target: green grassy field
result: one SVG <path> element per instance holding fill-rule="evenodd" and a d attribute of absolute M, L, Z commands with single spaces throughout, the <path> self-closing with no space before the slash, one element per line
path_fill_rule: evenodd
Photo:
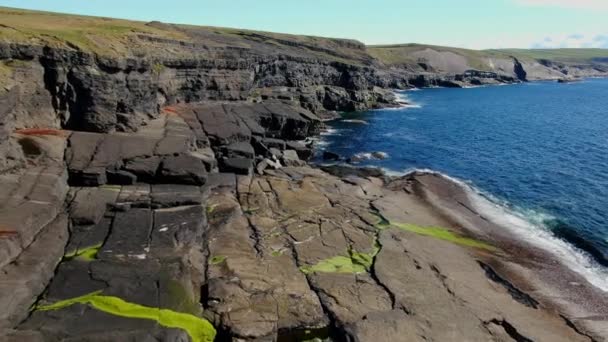
<path fill-rule="evenodd" d="M 52 46 L 63 47 L 67 46 L 101 54 L 122 54 L 130 49 L 130 38 L 138 34 L 146 34 L 160 37 L 180 39 L 186 39 L 185 35 L 173 30 L 162 30 L 149 26 L 142 22 L 95 17 L 69 15 L 46 12 L 31 11 L 0 7 L 0 41 L 37 44 L 43 44 Z"/>

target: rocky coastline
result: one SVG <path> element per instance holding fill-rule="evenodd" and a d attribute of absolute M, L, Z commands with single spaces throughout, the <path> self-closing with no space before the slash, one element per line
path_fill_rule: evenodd
<path fill-rule="evenodd" d="M 26 44 L 18 34 L 0 42 L 0 187 L 0 329 L 0 341 L 429 341 L 604 341 L 608 335 L 606 301 L 601 292 L 544 254 L 512 238 L 469 204 L 466 192 L 437 175 L 413 174 L 391 179 L 373 168 L 317 167 L 307 164 L 315 149 L 311 139 L 335 113 L 400 105 L 392 90 L 432 86 L 460 86 L 522 82 L 538 74 L 536 66 L 512 57 L 502 61 L 504 73 L 470 70 L 455 73 L 439 72 L 419 63 L 415 68 L 389 66 L 372 56 L 365 45 L 354 41 L 138 22 L 123 40 L 101 41 L 113 49 L 100 51 L 37 34 Z M 7 25 L 2 33 L 19 31 Z"/>

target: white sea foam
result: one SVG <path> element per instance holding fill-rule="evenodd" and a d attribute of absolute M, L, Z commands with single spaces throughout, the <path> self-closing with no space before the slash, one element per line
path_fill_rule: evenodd
<path fill-rule="evenodd" d="M 351 123 L 361 124 L 368 125 L 369 123 L 367 121 L 355 119 L 343 119 L 342 122 Z"/>
<path fill-rule="evenodd" d="M 396 102 L 400 105 L 399 106 L 391 108 L 383 108 L 378 110 L 399 110 L 405 108 L 419 108 L 423 107 L 419 104 L 415 103 L 414 104 L 408 96 L 404 91 L 394 91 L 395 97 L 398 98 Z"/>
<path fill-rule="evenodd" d="M 509 207 L 507 203 L 498 200 L 492 196 L 479 190 L 469 183 L 430 169 L 409 169 L 402 172 L 391 170 L 384 170 L 388 176 L 400 176 L 409 174 L 414 172 L 435 174 L 451 181 L 464 188 L 474 208 L 492 222 L 508 230 L 520 239 L 529 243 L 551 254 L 565 266 L 582 276 L 591 284 L 603 291 L 608 292 L 608 269 L 600 265 L 588 254 L 556 236 L 544 225 L 545 221 L 553 217 L 541 212 Z"/>
<path fill-rule="evenodd" d="M 388 153 L 380 151 L 375 151 L 377 152 L 366 152 L 358 153 L 352 156 L 351 159 L 354 162 L 359 162 L 367 160 L 381 160 L 386 159 L 389 157 Z"/>
<path fill-rule="evenodd" d="M 332 128 L 328 128 L 326 129 L 319 134 L 322 136 L 326 136 L 341 135 L 340 130 Z"/>

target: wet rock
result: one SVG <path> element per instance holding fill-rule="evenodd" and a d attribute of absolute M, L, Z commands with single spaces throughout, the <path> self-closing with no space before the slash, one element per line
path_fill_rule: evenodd
<path fill-rule="evenodd" d="M 388 158 L 388 154 L 386 152 L 376 151 L 371 153 L 372 158 L 381 160 L 386 159 Z"/>
<path fill-rule="evenodd" d="M 333 161 L 337 161 L 341 159 L 340 155 L 336 153 L 328 151 L 324 151 L 323 154 L 323 160 Z"/>

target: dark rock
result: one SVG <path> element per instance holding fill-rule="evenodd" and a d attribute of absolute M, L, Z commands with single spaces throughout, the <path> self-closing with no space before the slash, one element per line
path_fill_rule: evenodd
<path fill-rule="evenodd" d="M 157 182 L 166 183 L 201 185 L 205 183 L 207 172 L 204 165 L 201 160 L 195 157 L 187 155 L 180 155 L 178 156 L 172 156 L 164 158 L 160 167 Z"/>
<path fill-rule="evenodd" d="M 215 146 L 226 145 L 237 142 L 249 142 L 251 139 L 251 131 L 241 119 L 225 109 L 226 105 L 218 104 L 206 104 L 194 109 L 210 140 Z"/>
<path fill-rule="evenodd" d="M 147 182 L 152 182 L 156 175 L 161 161 L 161 157 L 137 157 L 126 162 L 123 169 L 137 176 L 138 179 Z"/>
<path fill-rule="evenodd" d="M 107 183 L 107 177 L 105 169 L 98 168 L 96 169 L 89 169 L 82 171 L 71 171 L 69 175 L 69 184 L 72 186 L 98 186 L 103 185 Z"/>
<path fill-rule="evenodd" d="M 513 57 L 514 64 L 514 68 L 513 71 L 516 76 L 518 80 L 525 82 L 527 81 L 527 73 L 524 68 L 523 66 L 517 58 Z"/>
<path fill-rule="evenodd" d="M 175 207 L 189 205 L 201 204 L 203 200 L 202 194 L 199 186 L 175 184 L 156 184 L 151 186 L 151 197 L 152 205 L 156 207 L 168 208 L 169 207 Z"/>
<path fill-rule="evenodd" d="M 263 144 L 269 148 L 276 148 L 280 150 L 285 150 L 286 148 L 286 143 L 284 140 L 271 138 L 266 138 L 262 140 Z"/>
<path fill-rule="evenodd" d="M 223 158 L 221 165 L 221 172 L 232 172 L 238 174 L 248 175 L 252 173 L 253 167 L 253 159 L 243 158 Z"/>
<path fill-rule="evenodd" d="M 378 151 L 371 153 L 371 157 L 375 159 L 383 160 L 388 158 L 388 154 L 384 152 Z"/>
<path fill-rule="evenodd" d="M 240 157 L 252 159 L 256 156 L 255 155 L 254 148 L 249 143 L 245 142 L 238 142 L 222 147 L 223 153 L 224 156 L 229 158 Z"/>
<path fill-rule="evenodd" d="M 324 151 L 323 154 L 323 160 L 333 161 L 337 161 L 341 159 L 341 158 L 339 154 L 328 151 Z"/>
<path fill-rule="evenodd" d="M 115 170 L 113 171 L 108 171 L 106 172 L 108 183 L 112 184 L 123 185 L 131 185 L 137 183 L 137 176 L 129 172 L 122 170 Z"/>
<path fill-rule="evenodd" d="M 207 192 L 216 188 L 221 188 L 223 187 L 232 189 L 236 188 L 236 178 L 234 173 L 212 173 L 208 175 L 206 184 L 203 187 L 203 193 Z"/>

